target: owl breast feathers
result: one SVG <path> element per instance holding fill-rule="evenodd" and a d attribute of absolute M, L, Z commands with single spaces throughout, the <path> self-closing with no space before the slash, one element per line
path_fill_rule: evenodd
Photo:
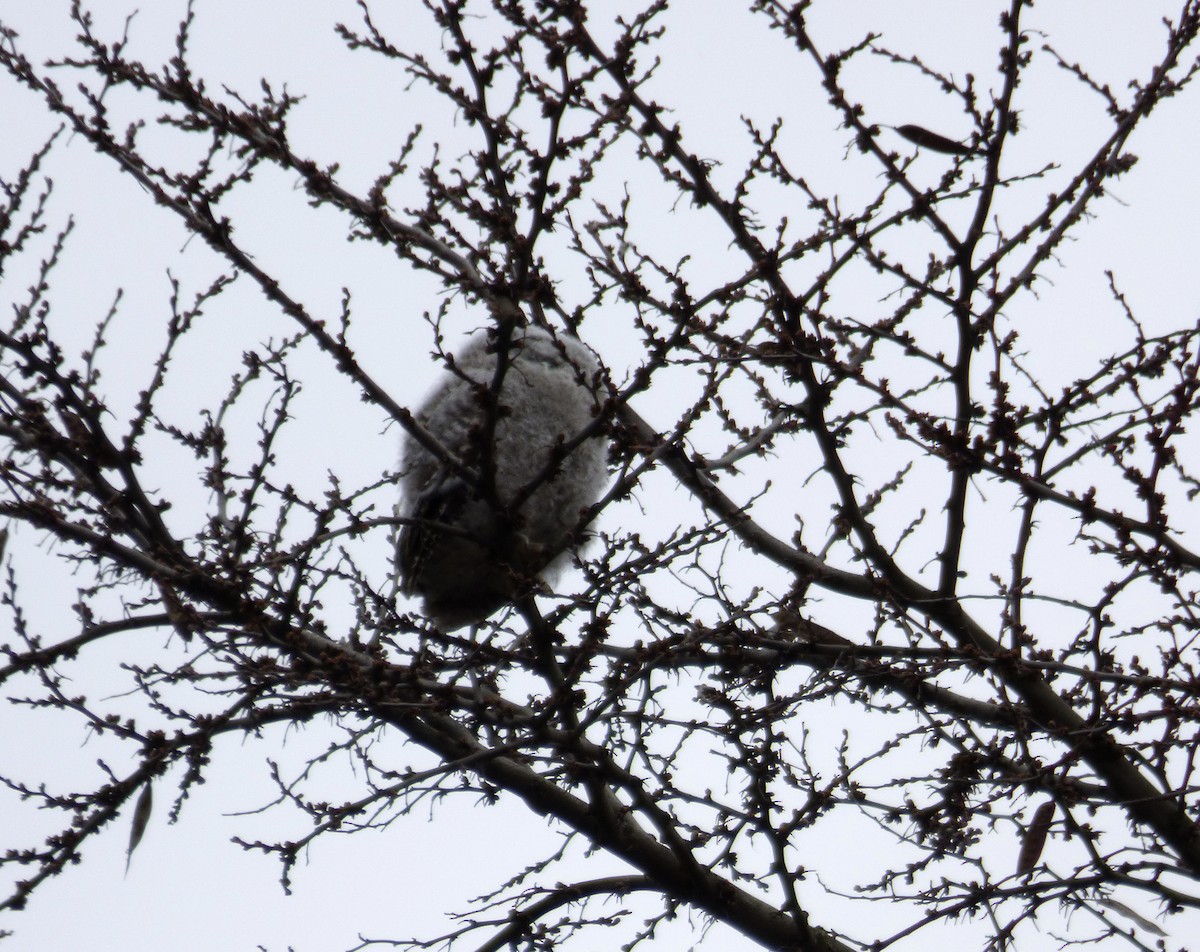
<path fill-rule="evenodd" d="M 474 336 L 416 415 L 419 424 L 466 467 L 461 474 L 406 433 L 401 452 L 402 525 L 397 557 L 404 593 L 423 597 L 425 614 L 444 631 L 477 623 L 532 588 L 540 578 L 552 578 L 569 557 L 568 548 L 587 508 L 597 501 L 606 480 L 606 439 L 597 432 L 573 447 L 569 445 L 593 423 L 598 412 L 598 361 L 583 344 L 533 326 L 514 329 L 494 410 L 489 409 L 498 360 L 485 333 Z"/>

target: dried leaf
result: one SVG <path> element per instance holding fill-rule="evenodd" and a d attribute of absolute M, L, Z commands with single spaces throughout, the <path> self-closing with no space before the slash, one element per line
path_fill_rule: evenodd
<path fill-rule="evenodd" d="M 1107 897 L 1101 897 L 1097 901 L 1102 905 L 1115 911 L 1138 924 L 1144 930 L 1161 937 L 1167 937 L 1167 933 L 1156 924 L 1148 920 L 1124 904 Z"/>
<path fill-rule="evenodd" d="M 129 842 L 127 852 L 126 875 L 127 875 L 133 852 L 140 842 L 146 830 L 152 811 L 152 783 L 147 781 L 138 799 L 134 810 Z"/>
<path fill-rule="evenodd" d="M 970 155 L 975 152 L 972 148 L 957 141 L 945 137 L 916 125 L 907 124 L 893 128 L 904 138 L 920 147 L 947 154 L 962 155 Z"/>
<path fill-rule="evenodd" d="M 1037 810 L 1026 832 L 1019 855 L 1016 873 L 1022 875 L 1031 872 L 1040 859 L 1055 811 L 1055 803 L 1051 801 L 1042 804 Z"/>

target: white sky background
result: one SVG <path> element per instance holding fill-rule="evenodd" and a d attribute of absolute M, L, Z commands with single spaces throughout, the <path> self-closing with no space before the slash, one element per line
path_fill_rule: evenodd
<path fill-rule="evenodd" d="M 286 811 L 235 817 L 273 798 L 264 758 L 281 756 L 278 732 L 236 748 L 226 742 L 175 826 L 165 822 L 172 783 L 159 783 L 155 817 L 123 880 L 126 825 L 89 844 L 84 863 L 38 891 L 27 911 L 0 923 L 17 933 L 7 946 L 19 950 L 294 949 L 298 952 L 350 948 L 358 935 L 400 938 L 446 931 L 443 915 L 490 888 L 523 857 L 532 862 L 550 851 L 558 835 L 526 810 L 439 808 L 435 824 L 404 821 L 383 832 L 321 838 L 294 874 L 295 896 L 281 895 L 275 861 L 231 845 L 230 836 L 289 838 L 307 832 L 303 818 Z M 1061 387 L 1086 370 L 1123 324 L 1103 276 L 1108 268 L 1150 331 L 1189 325 L 1197 313 L 1195 224 L 1200 214 L 1194 167 L 1200 148 L 1200 93 L 1191 89 L 1153 115 L 1132 142 L 1141 162 L 1059 254 L 1061 266 L 1011 313 L 1033 365 Z M 211 85 L 257 95 L 260 76 L 307 98 L 293 113 L 290 132 L 295 151 L 341 167 L 339 181 L 362 194 L 417 124 L 453 158 L 474 134 L 391 62 L 345 49 L 331 27 L 359 22 L 351 2 L 198 0 L 190 64 Z M 184 301 L 228 269 L 111 163 L 76 138 L 57 147 L 45 170 L 55 183 L 51 222 L 77 221 L 53 287 L 57 328 L 78 327 L 81 345 L 121 288 L 125 298 L 103 357 L 111 408 L 118 419 L 145 382 L 165 328 L 169 270 L 182 283 Z M 785 119 L 785 141 L 814 187 L 859 199 L 878 187 L 878 177 L 848 145 L 810 64 L 737 3 L 680 0 L 671 16 L 652 95 L 673 108 L 691 151 L 723 160 L 721 185 L 734 181 L 751 149 L 738 116 Z M 344 287 L 352 289 L 358 346 L 370 370 L 404 404 L 418 401 L 435 377 L 429 329 L 419 317 L 442 302 L 438 286 L 373 243 L 346 243 L 346 220 L 329 209 L 312 210 L 290 176 L 266 171 L 223 210 L 236 221 L 236 238 L 314 314 L 335 321 Z M 873 29 L 892 50 L 915 53 L 956 78 L 973 71 L 982 89 L 997 83 L 1000 3 L 915 0 L 815 4 L 809 27 L 827 53 Z M 297 425 L 279 449 L 288 477 L 315 495 L 331 468 L 366 479 L 395 466 L 397 434 L 327 373 L 296 404 Z M 1158 60 L 1163 32 L 1158 22 L 1175 4 L 1053 0 L 1027 13 L 1026 28 L 1044 29 L 1067 59 L 1083 62 L 1117 90 Z M 296 330 L 243 280 L 222 298 L 176 360 L 172 396 L 181 415 L 218 400 L 244 349 Z M 1044 60 L 1018 92 L 1025 130 L 1008 151 L 1009 172 L 1057 161 L 1068 174 L 1109 134 L 1101 102 Z M 7 773 L 68 784 L 114 748 L 87 739 L 79 724 L 6 710 L 0 716 L 0 762 Z M 874 123 L 920 124 L 952 137 L 967 134 L 964 116 L 915 72 L 863 56 L 846 77 Z M 629 184 L 645 244 L 661 261 L 691 253 L 697 268 L 740 269 L 723 233 L 693 208 L 637 205 L 651 167 L 630 165 L 626 180 L 603 183 L 614 203 Z M 0 77 L 0 176 L 10 178 L 57 125 L 33 95 Z M 21 46 L 34 61 L 69 54 L 72 31 L 65 1 L 0 0 L 0 22 L 21 32 Z M 154 0 L 132 22 L 130 54 L 154 66 L 168 59 L 184 3 Z M 372 3 L 378 25 L 410 48 L 438 49 L 438 32 L 414 0 Z M 619 313 L 607 324 L 591 317 L 581 333 L 619 374 L 639 360 L 633 337 Z M 89 697 L 123 690 L 118 643 L 89 654 Z M 45 820 L 9 796 L 0 796 L 0 830 L 5 846 L 36 841 L 11 829 Z M 681 518 L 652 494 L 654 481 L 639 494 L 649 514 L 629 505 L 605 517 L 658 520 L 666 531 Z M 71 632 L 70 606 L 50 597 L 34 614 L 46 634 Z M 96 0 L 97 31 L 115 38 L 134 3 Z M 288 735 L 287 762 L 324 748 L 320 723 Z M 652 948 L 686 949 L 701 918 L 664 932 Z M 654 424 L 669 426 L 671 401 L 661 393 L 637 406 Z M 812 907 L 815 924 L 849 929 L 848 908 Z M 917 176 L 935 184 L 948 159 L 931 153 L 917 158 Z M 353 797 L 355 778 L 327 772 L 331 799 Z M 1013 218 L 1034 210 L 1047 185 L 1035 184 L 1025 206 L 1005 195 Z M 454 327 L 464 335 L 482 320 L 454 299 Z M 786 213 L 803 229 L 805 209 L 760 208 L 767 228 Z M 1179 943 L 1200 930 L 1196 916 L 1167 924 Z M 581 875 L 622 872 L 618 863 L 596 856 Z M 741 937 L 713 934 L 708 948 L 752 948 Z M 1023 949 L 1056 948 L 1050 937 L 1025 930 Z M 6 274 L 5 306 L 31 276 Z M 178 138 L 147 129 L 147 140 L 175 149 Z M 319 375 L 321 359 L 309 352 L 296 366 Z M 51 558 L 42 558 L 46 581 L 63 581 Z M 180 501 L 181 517 L 207 501 L 194 495 Z M 195 469 L 173 471 L 182 484 L 193 484 Z M 863 309 L 877 306 L 869 287 L 863 290 Z M 598 930 L 595 948 L 607 948 L 611 936 Z"/>

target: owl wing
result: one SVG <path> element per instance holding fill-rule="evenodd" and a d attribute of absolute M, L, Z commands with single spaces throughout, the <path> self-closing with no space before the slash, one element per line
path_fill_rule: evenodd
<path fill-rule="evenodd" d="M 410 520 L 400 528 L 397 544 L 397 564 L 402 580 L 402 589 L 407 596 L 418 592 L 418 578 L 431 553 L 445 537 L 447 533 L 456 533 L 456 525 L 471 494 L 470 488 L 462 478 L 443 471 L 425 488 L 420 491 L 409 507 L 407 515 Z"/>

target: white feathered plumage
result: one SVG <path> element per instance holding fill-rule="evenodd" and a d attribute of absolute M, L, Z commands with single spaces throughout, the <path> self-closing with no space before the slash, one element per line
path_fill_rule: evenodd
<path fill-rule="evenodd" d="M 405 594 L 423 596 L 425 614 L 445 631 L 478 622 L 515 599 L 539 577 L 552 577 L 568 558 L 567 547 L 585 509 L 597 501 L 606 480 L 607 441 L 600 433 L 591 436 L 562 456 L 563 447 L 592 424 L 599 409 L 597 394 L 599 365 L 593 355 L 581 342 L 533 326 L 513 329 L 497 410 L 490 421 L 487 408 L 498 364 L 487 334 L 477 334 L 455 358 L 445 377 L 415 415 L 421 426 L 469 469 L 473 479 L 458 474 L 408 434 L 404 438 L 400 481 L 404 497 L 401 514 L 411 521 L 400 529 L 398 564 Z M 489 465 L 494 475 L 491 500 L 480 475 Z M 495 424 L 490 454 L 482 452 L 490 422 Z"/>

